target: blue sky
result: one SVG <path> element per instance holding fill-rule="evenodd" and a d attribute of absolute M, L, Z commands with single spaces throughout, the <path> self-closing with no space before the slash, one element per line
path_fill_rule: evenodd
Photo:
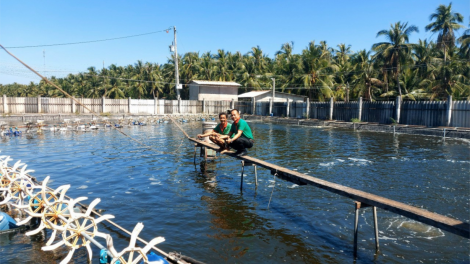
<path fill-rule="evenodd" d="M 437 36 L 425 31 L 424 27 L 430 23 L 429 16 L 441 4 L 449 5 L 450 1 L 419 0 L 370 1 L 366 0 L 294 1 L 243 1 L 144 1 L 140 0 L 126 1 L 91 1 L 87 0 L 75 1 L 43 0 L 39 1 L 11 0 L 0 0 L 0 44 L 7 47 L 75 42 L 119 37 L 162 30 L 176 25 L 178 32 L 178 54 L 194 51 L 216 53 L 218 49 L 234 52 L 239 51 L 245 54 L 253 47 L 259 45 L 263 52 L 271 57 L 278 51 L 283 43 L 294 41 L 294 53 L 299 53 L 312 41 L 319 42 L 325 39 L 332 48 L 341 43 L 350 44 L 353 51 L 371 48 L 372 44 L 385 39 L 376 37 L 377 32 L 383 29 L 389 29 L 391 24 L 400 21 L 418 26 L 420 32 L 412 35 L 410 41 L 415 43 L 419 39 L 435 40 Z M 103 42 L 76 45 L 15 49 L 10 49 L 11 52 L 41 73 L 46 72 L 46 76 L 64 76 L 68 73 L 82 72 L 92 65 L 98 68 L 112 64 L 123 65 L 133 64 L 138 60 L 160 63 L 165 63 L 170 55 L 168 47 L 174 39 L 171 31 L 139 37 Z M 5 84 L 15 82 L 21 83 L 38 82 L 39 78 L 29 72 L 0 49 L 0 83 Z M 460 12 L 464 17 L 464 25 L 468 27 L 470 14 L 470 0 L 465 0 L 452 1 L 454 12 Z M 460 30 L 457 35 L 461 35 L 464 30 Z"/>

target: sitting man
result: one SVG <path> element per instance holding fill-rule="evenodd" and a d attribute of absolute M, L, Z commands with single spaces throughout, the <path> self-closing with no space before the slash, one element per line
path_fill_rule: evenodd
<path fill-rule="evenodd" d="M 232 120 L 235 122 L 232 125 L 231 130 L 228 136 L 223 136 L 221 137 L 225 139 L 227 137 L 227 142 L 229 146 L 237 150 L 236 155 L 241 156 L 248 154 L 246 148 L 251 148 L 254 142 L 252 133 L 251 129 L 245 120 L 241 119 L 239 112 L 236 108 L 231 111 Z"/>
<path fill-rule="evenodd" d="M 225 113 L 220 113 L 219 116 L 220 124 L 219 124 L 211 131 L 204 134 L 198 134 L 197 137 L 200 138 L 209 137 L 209 139 L 220 147 L 219 151 L 228 151 L 229 149 L 228 145 L 225 141 L 229 138 L 228 135 L 231 130 L 231 124 L 227 122 L 227 114 Z"/>

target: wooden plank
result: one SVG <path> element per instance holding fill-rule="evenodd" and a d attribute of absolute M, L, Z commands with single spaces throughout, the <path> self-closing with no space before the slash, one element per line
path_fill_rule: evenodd
<path fill-rule="evenodd" d="M 226 153 L 226 154 L 244 161 L 255 164 L 264 168 L 271 170 L 272 174 L 277 173 L 278 177 L 297 184 L 304 185 L 308 184 L 352 199 L 356 201 L 380 208 L 409 218 L 435 227 L 466 238 L 470 238 L 470 224 L 448 217 L 399 202 L 379 196 L 348 187 L 326 181 L 285 168 L 248 156 L 237 157 L 233 154 Z M 189 140 L 211 149 L 218 150 L 219 148 L 217 145 L 203 142 L 193 138 L 189 138 Z"/>

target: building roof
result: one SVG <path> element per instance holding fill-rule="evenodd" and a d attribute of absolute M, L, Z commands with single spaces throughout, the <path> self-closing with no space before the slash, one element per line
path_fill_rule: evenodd
<path fill-rule="evenodd" d="M 215 81 L 208 81 L 198 80 L 194 80 L 189 83 L 190 84 L 205 85 L 222 86 L 241 86 L 241 85 L 235 82 L 231 82 Z"/>
<path fill-rule="evenodd" d="M 267 90 L 269 91 L 252 91 L 238 95 L 239 98 L 251 98 L 267 93 L 272 91 Z"/>
<path fill-rule="evenodd" d="M 238 98 L 251 98 L 268 93 L 272 93 L 272 90 L 268 90 L 266 91 L 253 91 L 245 93 L 238 95 Z M 307 96 L 292 94 L 280 92 L 277 92 L 276 90 L 275 94 L 282 94 L 289 95 L 297 97 L 303 97 L 303 98 L 307 97 Z"/>

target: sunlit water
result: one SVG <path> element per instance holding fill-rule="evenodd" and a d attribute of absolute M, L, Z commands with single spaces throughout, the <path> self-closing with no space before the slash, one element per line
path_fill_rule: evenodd
<path fill-rule="evenodd" d="M 146 225 L 140 237 L 148 240 L 161 235 L 167 240 L 158 247 L 168 252 L 175 251 L 208 263 L 353 263 L 353 242 L 354 204 L 352 200 L 309 186 L 299 186 L 273 177 L 268 170 L 258 168 L 259 187 L 255 188 L 254 167 L 247 167 L 243 193 L 240 192 L 241 165 L 239 160 L 225 156 L 220 160 L 208 162 L 205 171 L 201 169 L 201 158 L 197 158 L 197 167 L 193 163 L 194 145 L 186 140 L 181 132 L 172 123 L 153 126 L 124 128 L 125 132 L 157 150 L 149 151 L 112 130 L 83 133 L 58 133 L 46 132 L 31 139 L 24 137 L 4 138 L 0 144 L 2 153 L 27 163 L 39 180 L 50 174 L 54 188 L 64 184 L 72 184 L 68 194 L 73 197 L 88 196 L 90 201 L 99 197 L 103 201 L 96 207 L 116 216 L 116 222 L 131 231 L 138 221 Z M 248 152 L 251 156 L 319 178 L 406 203 L 467 222 L 470 215 L 469 197 L 470 147 L 469 141 L 432 137 L 356 131 L 346 129 L 320 128 L 251 123 L 256 138 L 255 147 Z M 378 209 L 380 251 L 376 256 L 371 208 L 361 210 L 359 236 L 358 263 L 408 263 L 412 262 L 435 263 L 469 263 L 470 242 L 466 239 L 386 211 Z M 44 252 L 39 249 L 46 243 L 41 235 L 30 237 L 20 234 L 0 236 L 0 263 L 56 263 L 65 257 L 67 251 Z M 118 252 L 128 245 L 128 236 L 120 234 L 115 227 L 100 224 L 100 231 L 112 234 Z M 182 124 L 192 137 L 201 131 L 201 123 Z M 74 263 L 86 263 L 86 249 L 75 252 Z M 98 262 L 98 250 L 94 250 L 94 263 Z"/>

